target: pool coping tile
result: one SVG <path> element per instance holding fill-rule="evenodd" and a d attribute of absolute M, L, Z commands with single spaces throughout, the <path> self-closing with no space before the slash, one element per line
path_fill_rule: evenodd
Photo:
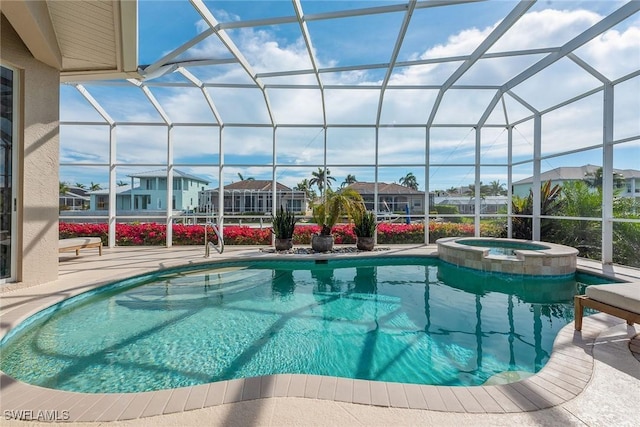
<path fill-rule="evenodd" d="M 486 386 L 481 388 L 488 393 L 487 394 L 499 405 L 503 412 L 508 413 L 513 413 L 522 412 L 523 410 L 522 406 L 518 404 L 518 403 L 497 386 Z M 502 411 L 497 411 L 494 413 L 499 413 Z"/>
<path fill-rule="evenodd" d="M 342 402 L 353 403 L 353 385 L 354 381 L 353 379 L 338 377 L 336 383 L 335 394 L 333 400 Z"/>
<path fill-rule="evenodd" d="M 84 421 L 89 422 L 94 421 L 113 406 L 122 396 L 121 394 L 104 394 L 101 399 L 92 406 L 86 411 L 73 420 L 75 421 L 80 422 Z M 148 398 L 150 399 L 151 395 L 149 394 Z M 138 394 L 143 396 L 143 393 Z"/>
<path fill-rule="evenodd" d="M 385 385 L 387 385 L 387 389 L 389 396 L 390 407 L 403 408 L 409 408 L 409 404 L 406 397 L 403 385 L 402 383 L 389 382 Z"/>
<path fill-rule="evenodd" d="M 305 388 L 304 397 L 307 398 L 315 399 L 318 397 L 322 379 L 322 376 L 316 375 L 307 375 L 307 379 Z"/>
<path fill-rule="evenodd" d="M 261 390 L 261 384 L 262 382 L 261 377 L 254 377 L 245 379 L 244 387 L 242 394 L 242 401 L 249 400 L 254 400 L 260 398 Z"/>
<path fill-rule="evenodd" d="M 142 416 L 142 415 L 154 396 L 154 392 L 144 392 L 140 393 L 136 393 L 133 397 L 124 411 L 119 415 L 118 419 L 121 420 L 136 419 Z"/>
<path fill-rule="evenodd" d="M 288 394 L 289 384 L 291 380 L 291 374 L 279 374 L 275 376 L 275 383 L 273 397 L 286 397 Z"/>
<path fill-rule="evenodd" d="M 183 387 L 179 388 L 173 389 L 170 397 L 163 411 L 163 414 L 166 414 L 178 412 L 183 412 L 190 393 L 190 387 Z"/>
<path fill-rule="evenodd" d="M 118 395 L 118 397 L 101 415 L 96 418 L 96 421 L 102 421 L 106 422 L 119 420 L 121 415 L 125 412 L 131 403 L 133 397 L 129 394 L 123 393 Z M 154 392 L 152 399 L 157 395 Z"/>
<path fill-rule="evenodd" d="M 274 397 L 275 395 L 276 375 L 269 375 L 261 377 L 260 390 L 260 397 L 265 398 Z"/>
<path fill-rule="evenodd" d="M 185 405 L 184 410 L 186 411 L 203 408 L 206 400 L 209 387 L 207 383 L 202 385 L 194 386 L 190 388 L 190 392 Z"/>
<path fill-rule="evenodd" d="M 390 405 L 389 397 L 387 388 L 385 382 L 371 382 L 370 386 L 371 400 L 371 405 L 378 406 L 389 407 Z"/>
<path fill-rule="evenodd" d="M 405 394 L 409 408 L 414 409 L 429 409 L 421 390 L 421 386 L 417 384 L 404 384 L 404 388 Z"/>
<path fill-rule="evenodd" d="M 320 386 L 318 392 L 318 399 L 329 400 L 334 400 L 337 384 L 337 377 L 329 377 L 323 376 L 321 379 Z"/>
<path fill-rule="evenodd" d="M 368 381 L 360 379 L 355 379 L 353 382 L 353 398 L 352 402 L 366 405 L 370 405 L 372 400 L 371 397 L 370 385 L 371 381 Z"/>
<path fill-rule="evenodd" d="M 304 397 L 305 392 L 306 380 L 306 375 L 296 374 L 292 374 L 287 392 L 287 397 Z"/>
<path fill-rule="evenodd" d="M 144 409 L 140 417 L 144 417 L 155 416 L 163 414 L 166 406 L 171 396 L 172 390 L 160 390 L 153 393 L 152 398 Z"/>
<path fill-rule="evenodd" d="M 223 404 L 227 386 L 227 381 L 222 381 L 220 382 L 216 382 L 209 384 L 209 386 L 203 407 L 217 406 Z"/>
<path fill-rule="evenodd" d="M 438 390 L 443 401 L 446 409 L 449 412 L 466 412 L 465 408 L 459 401 L 454 392 L 454 387 L 445 386 L 438 389 Z"/>
<path fill-rule="evenodd" d="M 226 389 L 224 394 L 223 403 L 233 403 L 242 401 L 242 396 L 245 383 L 246 379 L 235 379 L 226 381 L 227 384 Z"/>
<path fill-rule="evenodd" d="M 489 413 L 502 413 L 506 411 L 502 408 L 499 404 L 491 395 L 488 391 L 486 387 L 467 387 L 466 389 L 480 405 L 482 409 L 482 412 Z"/>
<path fill-rule="evenodd" d="M 468 387 L 453 387 L 452 390 L 457 399 L 464 408 L 465 412 L 470 413 L 486 413 L 487 411 L 476 399 L 470 392 Z"/>
<path fill-rule="evenodd" d="M 442 412 L 446 410 L 446 406 L 439 391 L 440 386 L 428 385 L 421 385 L 420 389 L 424 399 L 427 405 L 427 410 L 438 411 Z"/>

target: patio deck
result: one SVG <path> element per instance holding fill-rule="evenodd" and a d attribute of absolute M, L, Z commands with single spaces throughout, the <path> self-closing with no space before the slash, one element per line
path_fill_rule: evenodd
<path fill-rule="evenodd" d="M 629 341 L 640 332 L 640 325 L 628 326 L 621 320 L 602 313 L 585 318 L 582 332 L 574 332 L 572 323 L 561 330 L 556 341 L 551 359 L 540 373 L 521 382 L 501 386 L 457 387 L 418 386 L 302 375 L 277 375 L 252 379 L 228 381 L 157 392 L 119 394 L 85 394 L 46 389 L 17 382 L 2 373 L 0 395 L 3 425 L 26 425 L 13 419 L 20 414 L 38 415 L 38 410 L 51 411 L 61 419 L 65 413 L 74 425 L 93 425 L 97 421 L 123 425 L 149 426 L 190 425 L 342 425 L 550 425 L 631 426 L 637 423 L 637 405 L 640 394 L 640 362 L 630 350 Z M 274 257 L 253 247 L 228 247 L 224 255 L 215 254 L 207 261 L 202 247 L 121 247 L 104 250 L 102 257 L 91 253 L 60 255 L 60 272 L 58 281 L 27 288 L 5 287 L 0 291 L 1 335 L 33 313 L 56 302 L 114 280 L 167 267 L 231 258 Z M 614 266 L 605 266 L 586 260 L 578 260 L 578 268 L 594 273 L 605 273 L 629 280 L 639 280 L 640 271 Z M 435 253 L 435 246 L 395 246 L 381 254 L 422 255 Z M 355 256 L 359 254 L 322 255 L 322 257 Z"/>

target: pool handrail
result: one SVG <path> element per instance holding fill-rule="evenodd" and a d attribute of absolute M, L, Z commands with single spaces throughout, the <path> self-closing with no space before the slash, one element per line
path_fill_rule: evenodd
<path fill-rule="evenodd" d="M 213 223 L 207 222 L 204 227 L 205 227 L 204 232 L 205 254 L 205 258 L 210 258 L 210 248 L 212 247 L 220 254 L 222 254 L 224 250 L 224 240 L 220 232 L 218 227 Z M 207 230 L 210 225 L 216 235 L 218 239 L 218 244 L 217 246 L 207 240 Z"/>

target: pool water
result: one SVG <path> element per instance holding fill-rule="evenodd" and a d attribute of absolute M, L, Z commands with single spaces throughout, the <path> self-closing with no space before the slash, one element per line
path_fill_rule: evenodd
<path fill-rule="evenodd" d="M 34 316 L 2 340 L 0 368 L 15 379 L 40 386 L 82 392 L 136 392 L 180 387 L 224 380 L 281 373 L 300 373 L 407 383 L 450 385 L 479 385 L 497 373 L 508 371 L 537 372 L 548 360 L 556 333 L 573 318 L 572 296 L 588 283 L 603 283 L 593 276 L 551 279 L 490 275 L 458 268 L 431 258 L 412 258 L 337 260 L 318 265 L 311 261 L 269 261 L 219 264 L 207 270 L 193 269 L 163 273 L 117 283 L 58 304 Z"/>
<path fill-rule="evenodd" d="M 515 249 L 511 248 L 497 247 L 489 247 L 489 255 L 496 255 L 511 256 L 515 256 Z"/>
<path fill-rule="evenodd" d="M 492 241 L 484 240 L 460 239 L 455 242 L 464 245 L 485 248 L 489 249 L 489 255 L 511 256 L 515 256 L 515 250 L 541 250 L 550 249 L 546 246 L 532 243 L 501 241 L 490 240 Z"/>

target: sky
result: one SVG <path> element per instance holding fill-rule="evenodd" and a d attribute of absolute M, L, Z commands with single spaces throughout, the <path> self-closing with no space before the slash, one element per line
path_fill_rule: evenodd
<path fill-rule="evenodd" d="M 327 163 L 338 186 L 349 173 L 361 181 L 375 180 L 375 126 L 381 94 L 378 88 L 388 69 L 381 67 L 330 71 L 337 68 L 389 63 L 405 13 L 399 12 L 325 20 L 314 19 L 317 14 L 398 4 L 391 1 L 300 1 L 316 62 L 325 91 Z M 380 182 L 396 182 L 408 173 L 414 173 L 423 191 L 428 176 L 431 191 L 473 184 L 476 136 L 473 125 L 479 121 L 497 90 L 493 89 L 448 89 L 435 115 L 427 153 L 425 128 L 412 127 L 427 122 L 441 86 L 463 62 L 459 60 L 393 68 L 380 112 L 377 177 Z M 280 76 L 272 74 L 289 70 L 309 70 L 313 68 L 298 22 L 246 27 L 242 22 L 296 16 L 290 1 L 204 1 L 217 22 L 233 27 L 225 31 L 264 85 L 276 128 L 277 181 L 293 187 L 324 163 L 323 97 L 314 73 Z M 224 183 L 239 180 L 239 176 L 272 179 L 273 131 L 264 96 L 238 62 L 219 65 L 184 66 L 198 80 L 217 85 L 206 88 L 224 123 Z M 398 53 L 397 62 L 444 59 L 471 54 L 518 3 L 504 0 L 415 9 Z M 175 71 L 145 82 L 175 126 L 172 131 L 173 157 L 177 169 L 206 178 L 212 188 L 218 187 L 219 135 L 216 120 L 199 88 L 169 86 L 190 81 Z M 117 180 L 129 182 L 128 174 L 161 168 L 167 159 L 167 132 L 158 113 L 139 88 L 131 84 L 110 85 L 85 82 L 85 88 L 116 122 Z M 623 1 L 539 1 L 487 51 L 491 53 L 560 47 L 627 2 Z M 603 91 L 596 91 L 593 95 L 542 115 L 542 147 L 542 171 L 560 167 L 602 163 Z M 61 182 L 108 185 L 109 127 L 64 124 L 73 121 L 105 122 L 72 85 L 61 85 Z M 139 64 L 150 65 L 210 27 L 188 1 L 143 1 L 139 2 Z M 575 51 L 575 55 L 612 81 L 640 70 L 640 13 L 635 14 Z M 603 85 L 569 58 L 563 58 L 512 89 L 515 95 L 540 112 Z M 614 140 L 630 140 L 614 146 L 614 168 L 640 170 L 640 75 L 614 87 Z M 454 83 L 467 86 L 503 85 L 550 53 L 480 59 Z M 480 143 L 481 182 L 507 181 L 507 132 L 504 126 L 482 128 Z M 513 128 L 513 161 L 513 181 L 533 175 L 533 123 L 530 119 Z M 233 56 L 214 34 L 182 53 L 175 61 L 229 59 Z M 487 124 L 502 125 L 529 117 L 532 112 L 508 94 L 489 115 Z M 399 89 L 417 85 L 432 85 L 433 89 Z M 423 166 L 428 155 L 431 166 L 427 177 Z M 148 123 L 144 126 L 126 126 L 130 122 Z M 229 88 L 228 84 L 246 84 L 243 88 Z M 597 148 L 574 153 L 585 146 Z M 340 89 L 348 84 L 359 89 Z"/>

